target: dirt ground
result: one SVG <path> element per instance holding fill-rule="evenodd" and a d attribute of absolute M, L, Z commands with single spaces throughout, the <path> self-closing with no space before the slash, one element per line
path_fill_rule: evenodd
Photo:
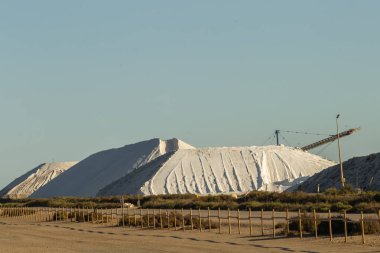
<path fill-rule="evenodd" d="M 349 243 L 345 244 L 342 238 L 335 238 L 331 243 L 327 238 L 316 241 L 312 238 L 305 238 L 301 240 L 297 238 L 279 238 L 275 239 L 268 237 L 253 237 L 235 234 L 231 235 L 212 232 L 160 230 L 153 230 L 103 226 L 90 224 L 63 222 L 54 222 L 26 223 L 2 218 L 0 222 L 0 252 L 131 252 L 135 253 L 156 252 L 242 252 L 303 252 L 307 253 L 320 252 L 380 252 L 380 243 L 377 237 L 367 237 L 369 245 L 361 245 L 360 237 L 351 237 Z"/>

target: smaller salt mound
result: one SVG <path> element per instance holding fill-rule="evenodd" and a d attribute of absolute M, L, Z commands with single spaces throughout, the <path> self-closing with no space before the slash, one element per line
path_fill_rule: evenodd
<path fill-rule="evenodd" d="M 90 197 L 95 196 L 100 189 L 124 176 L 134 170 L 165 154 L 173 152 L 179 149 L 193 149 L 193 147 L 175 138 L 170 140 L 153 139 L 124 146 L 120 148 L 106 150 L 96 153 L 81 161 L 68 171 L 35 192 L 31 197 L 36 198 L 45 197 L 68 196 L 86 196 Z"/>
<path fill-rule="evenodd" d="M 344 176 L 346 180 L 345 184 L 350 185 L 355 188 L 360 188 L 364 190 L 380 191 L 380 153 L 379 153 L 361 157 L 353 158 L 343 163 L 343 168 Z M 320 191 L 321 192 L 333 187 L 341 190 L 340 168 L 340 164 L 330 167 L 311 177 L 300 185 L 289 189 L 289 191 L 300 190 L 306 192 L 317 192 L 319 183 Z"/>
<path fill-rule="evenodd" d="M 184 150 L 178 150 L 173 154 L 145 165 L 99 191 L 98 196 L 129 194 L 142 194 L 146 195 L 159 194 L 178 194 L 191 193 L 195 194 L 244 193 L 254 190 L 277 191 L 282 191 L 293 185 L 301 182 L 310 176 L 326 168 L 335 164 L 318 156 L 294 148 L 274 146 L 266 146 L 264 147 L 211 148 Z"/>
<path fill-rule="evenodd" d="M 60 175 L 65 171 L 69 169 L 78 162 L 55 162 L 53 163 L 45 163 L 38 166 L 20 177 L 16 179 L 0 191 L 0 196 L 3 198 L 10 198 L 14 199 L 25 198 L 29 196 L 41 187 L 43 186 L 53 179 Z"/>

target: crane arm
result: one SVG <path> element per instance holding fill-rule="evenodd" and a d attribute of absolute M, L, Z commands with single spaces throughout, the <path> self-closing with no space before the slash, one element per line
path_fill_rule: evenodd
<path fill-rule="evenodd" d="M 302 150 L 307 151 L 315 148 L 320 146 L 334 141 L 338 139 L 338 135 L 340 139 L 342 137 L 348 136 L 361 129 L 359 128 L 354 128 L 340 133 L 336 135 L 333 135 L 327 138 L 314 143 L 308 145 L 301 148 Z"/>

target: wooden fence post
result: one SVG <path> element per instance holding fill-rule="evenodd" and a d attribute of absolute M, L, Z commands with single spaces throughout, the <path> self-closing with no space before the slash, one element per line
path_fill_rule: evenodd
<path fill-rule="evenodd" d="M 287 207 L 286 212 L 286 227 L 287 235 L 289 238 L 290 234 L 290 224 L 289 215 L 289 211 Z"/>
<path fill-rule="evenodd" d="M 240 217 L 240 211 L 238 208 L 237 213 L 238 227 L 238 234 L 240 235 L 241 234 L 241 230 Z"/>
<path fill-rule="evenodd" d="M 360 218 L 361 222 L 361 228 L 362 240 L 362 244 L 365 244 L 365 233 L 364 218 L 363 211 L 361 211 L 361 220 Z"/>
<path fill-rule="evenodd" d="M 162 211 L 163 210 L 159 209 L 160 223 L 160 228 L 163 229 L 163 222 L 162 215 Z"/>
<path fill-rule="evenodd" d="M 110 226 L 113 226 L 114 224 L 114 214 L 113 210 L 114 210 L 111 206 L 110 211 L 109 220 Z"/>
<path fill-rule="evenodd" d="M 190 207 L 190 216 L 191 230 L 195 229 L 194 228 L 193 219 L 192 210 Z"/>
<path fill-rule="evenodd" d="M 347 243 L 347 213 L 345 209 L 344 211 L 344 229 L 345 243 Z"/>
<path fill-rule="evenodd" d="M 199 227 L 201 233 L 202 231 L 202 222 L 201 211 L 199 207 L 198 211 L 199 223 Z"/>
<path fill-rule="evenodd" d="M 315 240 L 318 240 L 318 233 L 317 218 L 316 211 L 317 210 L 313 209 L 313 216 L 314 222 L 314 226 Z"/>
<path fill-rule="evenodd" d="M 141 228 L 143 228 L 143 216 L 142 207 L 140 210 L 140 216 Z"/>
<path fill-rule="evenodd" d="M 219 228 L 219 234 L 221 234 L 222 225 L 221 218 L 220 208 L 218 208 L 218 214 Z"/>
<path fill-rule="evenodd" d="M 174 224 L 175 232 L 177 229 L 177 213 L 175 208 L 174 210 Z"/>
<path fill-rule="evenodd" d="M 147 209 L 147 227 L 149 230 L 150 226 L 150 216 L 149 209 Z"/>
<path fill-rule="evenodd" d="M 184 212 L 183 208 L 181 209 L 182 223 L 183 231 L 185 231 L 185 221 Z"/>
<path fill-rule="evenodd" d="M 169 213 L 168 209 L 166 209 L 166 213 L 164 214 L 166 214 L 167 226 L 168 230 L 170 227 L 170 220 Z"/>
<path fill-rule="evenodd" d="M 86 223 L 85 216 L 85 209 L 83 205 L 82 210 L 82 215 L 83 223 Z M 112 209 L 111 210 L 112 212 Z"/>
<path fill-rule="evenodd" d="M 300 208 L 298 211 L 299 225 L 299 231 L 300 239 L 304 238 L 303 237 L 302 224 L 302 218 Z"/>
<path fill-rule="evenodd" d="M 275 211 L 273 208 L 272 213 L 272 219 L 273 233 L 273 238 L 275 238 L 276 234 L 275 218 Z"/>
<path fill-rule="evenodd" d="M 112 215 L 112 224 L 115 224 L 117 226 L 122 226 L 123 216 L 123 214 L 121 210 L 120 210 L 120 220 L 119 218 L 119 207 L 116 206 L 115 209 L 115 220 L 114 220 Z M 113 213 L 113 212 L 114 211 L 110 212 Z M 120 208 L 121 209 L 121 206 Z"/>
<path fill-rule="evenodd" d="M 261 232 L 262 236 L 264 236 L 264 232 L 263 219 L 263 209 L 261 209 L 261 214 L 260 218 L 261 222 Z"/>
<path fill-rule="evenodd" d="M 229 234 L 231 234 L 231 219 L 230 210 L 228 207 L 228 220 Z"/>
<path fill-rule="evenodd" d="M 209 232 L 211 232 L 211 218 L 210 209 L 208 206 L 208 220 Z"/>
<path fill-rule="evenodd" d="M 116 222 L 115 220 L 116 226 L 120 226 L 118 216 L 119 216 L 118 213 L 118 209 L 116 206 L 115 211 L 116 215 L 115 213 L 116 217 Z"/>
<path fill-rule="evenodd" d="M 155 231 L 156 227 L 156 218 L 155 215 L 156 217 L 155 210 L 155 209 L 153 209 L 153 228 Z"/>
<path fill-rule="evenodd" d="M 129 227 L 131 227 L 131 221 L 130 208 L 127 208 L 128 223 Z"/>
<path fill-rule="evenodd" d="M 250 229 L 249 227 L 250 231 L 249 229 L 250 233 L 250 236 L 252 236 L 252 212 L 250 207 L 249 210 L 249 225 Z"/>
<path fill-rule="evenodd" d="M 122 226 L 125 227 L 125 221 L 124 208 L 124 204 L 121 205 L 122 219 Z"/>
<path fill-rule="evenodd" d="M 137 220 L 136 209 L 134 209 L 134 226 L 137 227 Z"/>

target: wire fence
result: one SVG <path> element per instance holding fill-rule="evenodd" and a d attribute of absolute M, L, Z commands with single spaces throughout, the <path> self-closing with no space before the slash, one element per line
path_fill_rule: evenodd
<path fill-rule="evenodd" d="M 315 211 L 308 213 L 299 211 L 295 212 L 258 211 L 223 210 L 163 209 L 149 209 L 127 208 L 122 207 L 110 209 L 104 208 L 97 209 L 89 207 L 78 208 L 66 207 L 55 208 L 45 207 L 38 208 L 34 207 L 0 207 L 0 217 L 27 222 L 70 222 L 96 224 L 106 226 L 129 227 L 144 229 L 169 229 L 181 231 L 189 231 L 212 232 L 256 236 L 285 237 L 296 236 L 301 239 L 305 236 L 318 238 L 327 237 L 332 241 L 335 236 L 343 237 L 346 243 L 349 236 L 360 235 L 362 243 L 366 244 L 366 234 L 380 235 L 380 211 L 376 214 L 361 214 L 333 213 L 319 213 Z"/>

